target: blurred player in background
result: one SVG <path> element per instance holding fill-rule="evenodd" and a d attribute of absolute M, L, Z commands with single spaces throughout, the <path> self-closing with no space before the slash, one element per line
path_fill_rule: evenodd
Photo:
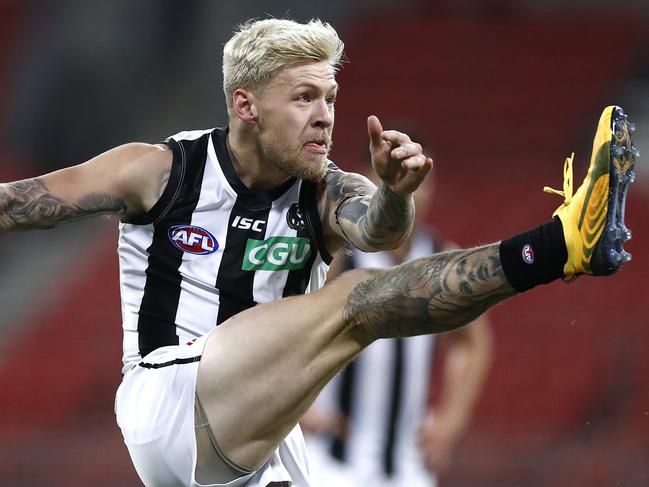
<path fill-rule="evenodd" d="M 483 315 L 468 326 L 439 336 L 427 335 L 374 342 L 328 384 L 300 423 L 306 436 L 314 486 L 430 487 L 436 485 L 436 478 L 448 468 L 454 446 L 467 427 L 490 365 L 492 353 L 492 337 L 487 315 Z M 373 253 L 339 252 L 334 258 L 327 279 L 333 279 L 347 270 L 358 268 L 388 268 L 420 257 L 458 248 L 427 224 L 433 196 L 433 184 L 429 178 L 414 194 L 416 209 L 414 228 L 406 242 L 397 249 Z M 442 380 L 438 399 L 431 409 L 428 404 L 432 379 L 433 350 L 439 338 L 445 343 L 443 359 L 437 362 L 443 367 Z"/>

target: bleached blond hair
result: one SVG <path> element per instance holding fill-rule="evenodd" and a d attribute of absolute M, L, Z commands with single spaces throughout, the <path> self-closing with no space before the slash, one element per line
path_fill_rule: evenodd
<path fill-rule="evenodd" d="M 232 109 L 232 97 L 235 90 L 243 88 L 252 90 L 263 87 L 264 83 L 271 79 L 277 70 L 307 61 L 321 62 L 326 60 L 336 71 L 340 64 L 344 45 L 334 28 L 329 24 L 318 19 L 314 19 L 303 24 L 291 20 L 270 18 L 262 20 L 249 21 L 241 25 L 236 33 L 224 46 L 223 57 L 223 87 L 229 115 Z"/>

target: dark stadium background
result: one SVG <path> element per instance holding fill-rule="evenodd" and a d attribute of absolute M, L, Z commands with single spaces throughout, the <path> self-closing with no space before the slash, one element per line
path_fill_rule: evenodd
<path fill-rule="evenodd" d="M 252 17 L 288 15 L 298 20 L 320 17 L 333 23 L 347 44 L 348 63 L 342 68 L 333 159 L 346 169 L 360 168 L 366 156 L 365 118 L 376 113 L 385 125 L 418 134 L 435 157 L 436 198 L 431 221 L 464 247 L 490 242 L 545 220 L 561 201 L 540 191 L 543 185 L 561 188 L 563 157 L 576 150 L 576 182 L 583 178 L 598 115 L 606 104 L 621 104 L 637 123 L 636 146 L 649 155 L 649 5 L 645 1 L 439 0 L 329 1 L 315 8 L 302 1 L 249 2 L 184 0 L 39 1 L 0 0 L 0 182 L 24 178 L 80 162 L 115 145 L 132 141 L 156 142 L 180 130 L 223 125 L 226 121 L 221 86 L 221 49 L 237 23 Z M 635 260 L 619 274 L 607 280 L 582 278 L 572 284 L 554 283 L 496 308 L 492 313 L 497 345 L 495 363 L 468 434 L 462 441 L 442 487 L 649 486 L 649 264 L 649 166 L 641 154 L 627 218 L 635 238 L 627 245 Z M 4 487 L 140 486 L 113 418 L 113 394 L 120 380 L 121 336 L 114 220 L 99 220 L 41 233 L 2 236 L 0 245 L 0 485 Z"/>

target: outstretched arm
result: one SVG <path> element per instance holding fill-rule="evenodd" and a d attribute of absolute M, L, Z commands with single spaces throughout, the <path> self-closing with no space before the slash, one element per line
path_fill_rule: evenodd
<path fill-rule="evenodd" d="M 172 161 L 171 151 L 162 146 L 134 143 L 118 147 L 96 157 L 85 163 L 39 177 L 11 183 L 0 184 L 0 233 L 25 230 L 49 228 L 101 214 L 131 215 L 148 211 L 159 198 L 167 183 Z"/>
<path fill-rule="evenodd" d="M 376 251 L 396 248 L 404 242 L 412 228 L 415 210 L 412 195 L 432 167 L 432 160 L 423 154 L 421 145 L 412 141 L 408 135 L 392 130 L 384 131 L 377 117 L 371 116 L 368 120 L 368 132 L 370 139 L 370 149 L 374 171 L 381 181 L 378 188 L 366 178 L 357 174 L 340 171 L 330 171 L 325 178 L 325 186 L 322 209 L 323 219 L 330 230 L 328 237 L 330 251 L 333 252 L 348 243 L 363 251 Z"/>

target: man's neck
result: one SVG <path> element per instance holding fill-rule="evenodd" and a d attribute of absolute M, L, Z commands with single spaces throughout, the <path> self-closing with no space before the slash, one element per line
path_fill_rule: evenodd
<path fill-rule="evenodd" d="M 246 187 L 259 192 L 271 190 L 285 183 L 290 177 L 285 173 L 276 167 L 272 162 L 265 160 L 259 152 L 259 148 L 251 134 L 246 134 L 231 125 L 227 138 L 227 148 L 234 168 L 237 174 Z"/>

